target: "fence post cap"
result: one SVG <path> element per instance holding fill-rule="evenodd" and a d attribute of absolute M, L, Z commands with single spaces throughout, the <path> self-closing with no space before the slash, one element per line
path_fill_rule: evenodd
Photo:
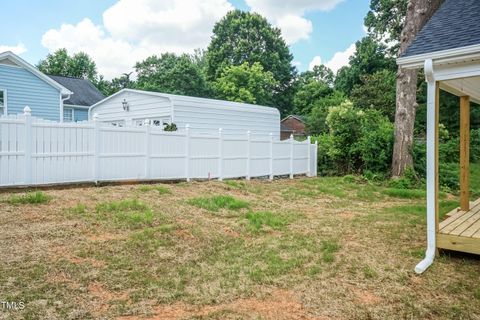
<path fill-rule="evenodd" d="M 186 129 L 189 129 L 190 127 L 189 123 L 188 125 L 187 123 L 185 126 Z"/>
<path fill-rule="evenodd" d="M 291 134 L 290 137 L 291 140 L 295 139 L 294 138 L 293 134 Z"/>
<path fill-rule="evenodd" d="M 307 141 L 310 142 L 311 140 L 311 136 L 309 136 L 311 135 L 307 136 Z"/>
<path fill-rule="evenodd" d="M 219 133 L 222 133 L 223 129 L 221 128 L 218 129 Z"/>
<path fill-rule="evenodd" d="M 96 120 L 94 121 L 98 120 L 99 116 L 98 117 L 98 113 L 94 113 L 93 116 L 93 120 Z"/>
<path fill-rule="evenodd" d="M 32 111 L 30 107 L 29 106 L 25 106 L 23 110 L 25 115 L 31 115 L 31 111 Z"/>
<path fill-rule="evenodd" d="M 145 119 L 144 121 L 144 125 L 147 126 L 151 125 L 150 124 L 150 119 Z"/>

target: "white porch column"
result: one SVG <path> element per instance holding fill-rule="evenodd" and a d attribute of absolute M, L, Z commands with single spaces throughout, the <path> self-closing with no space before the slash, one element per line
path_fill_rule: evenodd
<path fill-rule="evenodd" d="M 433 262 L 436 252 L 436 234 L 438 214 L 438 190 L 439 186 L 438 179 L 438 129 L 439 107 L 439 89 L 438 82 L 435 81 L 433 70 L 433 64 L 431 60 L 425 60 L 425 74 L 428 85 L 427 96 L 427 244 L 426 257 L 415 268 L 416 273 L 423 273 Z"/>

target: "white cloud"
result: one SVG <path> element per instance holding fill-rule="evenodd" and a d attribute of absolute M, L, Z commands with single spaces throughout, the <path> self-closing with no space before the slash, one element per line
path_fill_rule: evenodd
<path fill-rule="evenodd" d="M 268 18 L 273 24 L 280 28 L 285 39 L 288 44 L 292 44 L 300 40 L 308 39 L 313 29 L 312 22 L 304 17 L 305 13 L 315 11 L 328 11 L 334 8 L 344 0 L 284 0 L 279 4 L 278 0 L 245 0 L 247 4 L 252 10 L 261 14 Z"/>
<path fill-rule="evenodd" d="M 172 52 L 176 53 L 191 52 L 197 48 L 204 48 L 208 45 L 214 24 L 234 7 L 226 0 L 167 0 L 163 1 L 149 0 L 120 0 L 103 13 L 103 25 L 95 25 L 91 20 L 87 18 L 75 25 L 69 24 L 63 24 L 60 28 L 48 30 L 42 37 L 42 45 L 52 52 L 60 48 L 65 48 L 71 53 L 83 51 L 90 55 L 97 63 L 98 71 L 108 79 L 119 76 L 122 72 L 129 72 L 137 61 L 141 60 L 152 54 L 159 54 L 165 52 Z"/>
<path fill-rule="evenodd" d="M 335 53 L 331 59 L 323 64 L 332 70 L 335 74 L 340 68 L 349 64 L 349 59 L 356 51 L 356 47 L 354 42 L 344 51 L 340 51 Z M 322 60 L 320 56 L 315 56 L 312 60 L 309 65 L 309 69 L 312 70 L 314 66 L 322 64 Z"/>
<path fill-rule="evenodd" d="M 299 61 L 298 61 L 294 60 L 296 61 L 292 61 L 292 65 L 296 67 L 299 67 L 303 64 Z"/>
<path fill-rule="evenodd" d="M 276 25 L 282 30 L 282 34 L 286 42 L 290 44 L 296 42 L 300 40 L 304 40 L 308 39 L 311 32 L 312 32 L 313 28 L 312 22 L 299 16 L 291 15 L 286 15 L 277 20 Z"/>
<path fill-rule="evenodd" d="M 309 70 L 312 71 L 315 66 L 320 65 L 322 64 L 322 60 L 320 56 L 315 56 L 309 64 Z"/>
<path fill-rule="evenodd" d="M 14 53 L 15 54 L 19 55 L 26 52 L 27 50 L 24 44 L 22 43 L 18 43 L 17 45 L 13 46 L 4 45 L 0 45 L 0 53 L 7 51 L 10 51 Z"/>

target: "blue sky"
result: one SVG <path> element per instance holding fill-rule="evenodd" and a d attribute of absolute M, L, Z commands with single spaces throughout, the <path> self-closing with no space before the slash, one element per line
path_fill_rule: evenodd
<path fill-rule="evenodd" d="M 65 46 L 70 52 L 87 51 L 96 61 L 100 72 L 110 78 L 128 70 L 134 62 L 149 55 L 166 51 L 181 52 L 190 52 L 197 47 L 206 47 L 213 24 L 229 10 L 233 7 L 248 11 L 252 10 L 263 14 L 273 24 L 281 28 L 285 36 L 300 70 L 308 69 L 311 64 L 324 63 L 336 70 L 348 60 L 348 56 L 353 53 L 353 43 L 365 35 L 363 27 L 363 19 L 368 10 L 369 0 L 285 0 L 281 2 L 274 0 L 117 0 L 84 0 L 80 1 L 46 0 L 42 1 L 16 0 L 2 4 L 2 12 L 9 12 L 2 17 L 2 25 L 7 25 L 10 32 L 1 32 L 0 37 L 0 50 L 10 49 L 17 52 L 30 63 L 35 64 L 50 52 Z"/>

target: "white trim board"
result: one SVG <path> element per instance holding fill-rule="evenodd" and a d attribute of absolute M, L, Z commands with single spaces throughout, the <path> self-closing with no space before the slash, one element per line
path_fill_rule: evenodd
<path fill-rule="evenodd" d="M 70 95 L 74 93 L 72 92 L 49 77 L 44 74 L 24 60 L 10 51 L 5 51 L 7 52 L 0 53 L 0 60 L 4 59 L 8 59 L 12 61 L 18 65 L 24 68 L 42 80 L 46 82 L 55 88 L 59 90 L 62 95 Z M 8 66 L 10 65 L 5 65 Z"/>

